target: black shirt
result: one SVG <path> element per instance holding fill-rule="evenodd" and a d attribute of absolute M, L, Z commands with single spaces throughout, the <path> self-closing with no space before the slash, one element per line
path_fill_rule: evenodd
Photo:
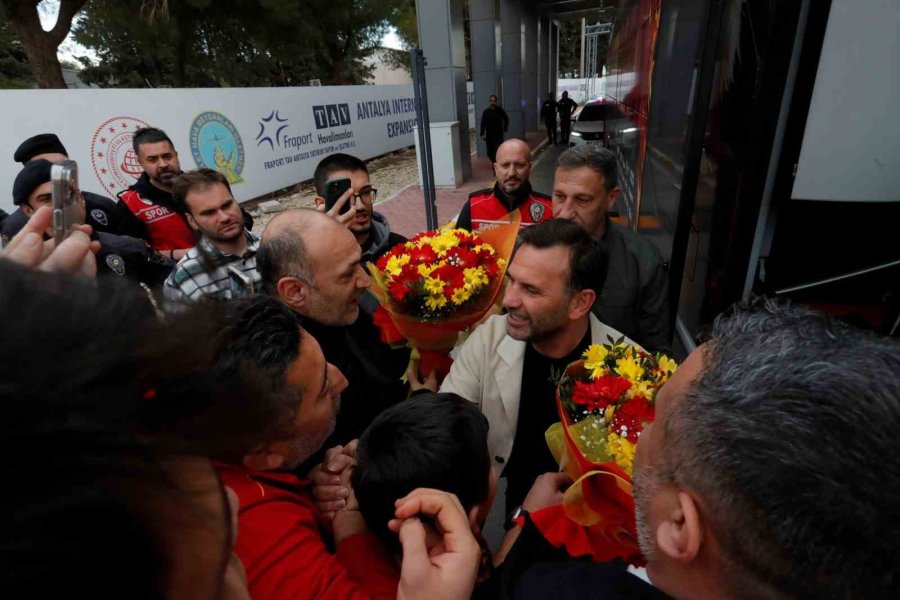
<path fill-rule="evenodd" d="M 560 119 L 567 122 L 571 120 L 572 114 L 578 106 L 571 98 L 563 98 L 557 103 Z"/>
<path fill-rule="evenodd" d="M 507 115 L 503 108 L 499 106 L 489 106 L 482 114 L 480 133 L 488 138 L 497 139 L 502 139 L 504 134 L 508 129 L 509 120 Z"/>
<path fill-rule="evenodd" d="M 544 473 L 558 471 L 559 467 L 546 444 L 544 434 L 549 426 L 559 421 L 556 399 L 556 387 L 560 377 L 569 364 L 578 360 L 591 342 L 591 334 L 589 326 L 582 339 L 572 352 L 558 359 L 549 358 L 538 353 L 531 343 L 527 344 L 523 366 L 522 386 L 515 439 L 512 452 L 504 472 L 507 481 L 506 498 L 507 513 L 522 503 L 537 476 Z"/>

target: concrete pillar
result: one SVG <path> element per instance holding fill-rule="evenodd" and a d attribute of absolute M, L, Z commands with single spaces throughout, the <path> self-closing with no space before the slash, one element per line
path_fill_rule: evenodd
<path fill-rule="evenodd" d="M 460 161 L 463 180 L 471 178 L 470 147 L 468 129 L 468 111 L 466 95 L 466 69 L 463 15 L 463 0 L 416 0 L 419 40 L 427 63 L 425 71 L 428 97 L 429 116 L 432 123 L 459 121 L 458 134 L 459 138 L 458 155 L 453 158 Z"/>
<path fill-rule="evenodd" d="M 541 102 L 545 99 L 547 92 L 551 90 L 550 81 L 550 29 L 552 22 L 547 17 L 542 17 L 539 21 L 539 66 L 538 89 Z"/>
<path fill-rule="evenodd" d="M 524 106 L 523 79 L 522 8 L 518 0 L 500 0 L 500 5 L 502 69 L 502 88 L 501 103 L 509 118 L 509 129 L 505 138 L 524 138 Z"/>
<path fill-rule="evenodd" d="M 496 0 L 470 0 L 469 5 L 472 75 L 476 123 L 475 125 L 478 156 L 487 156 L 486 145 L 479 135 L 482 112 L 489 106 L 489 97 L 495 93 L 502 103 L 499 66 L 500 60 L 498 28 L 499 23 L 496 5 Z"/>
<path fill-rule="evenodd" d="M 551 20 L 549 30 L 549 89 L 553 94 L 554 98 L 559 99 L 558 86 L 558 78 L 559 74 L 558 63 L 559 37 L 559 27 L 556 21 Z"/>
<path fill-rule="evenodd" d="M 538 91 L 538 62 L 537 17 L 535 9 L 525 5 L 522 19 L 524 30 L 523 42 L 524 46 L 524 77 L 523 86 L 525 102 L 524 113 L 524 127 L 526 131 L 534 131 L 538 129 L 539 96 Z"/>

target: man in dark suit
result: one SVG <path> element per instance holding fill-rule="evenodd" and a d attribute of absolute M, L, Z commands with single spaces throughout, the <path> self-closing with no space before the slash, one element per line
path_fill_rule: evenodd
<path fill-rule="evenodd" d="M 492 163 L 496 162 L 496 154 L 497 150 L 504 139 L 504 134 L 508 130 L 509 122 L 508 117 L 503 108 L 498 105 L 498 100 L 496 95 L 490 95 L 490 106 L 482 113 L 480 132 L 481 138 L 486 141 L 487 149 L 487 153 Z"/>

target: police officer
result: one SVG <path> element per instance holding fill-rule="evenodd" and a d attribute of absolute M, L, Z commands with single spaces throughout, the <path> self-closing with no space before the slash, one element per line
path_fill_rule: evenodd
<path fill-rule="evenodd" d="M 100 242 L 100 250 L 97 255 L 97 276 L 121 277 L 153 287 L 160 287 L 174 265 L 138 239 L 99 231 L 92 231 L 92 238 Z M 49 206 L 52 201 L 51 169 L 53 164 L 49 160 L 40 159 L 29 161 L 16 177 L 13 187 L 13 203 L 20 207 L 27 220 L 42 206 Z M 77 204 L 80 222 L 86 222 L 86 203 L 83 198 Z M 48 237 L 54 232 L 49 228 L 45 233 Z"/>
<path fill-rule="evenodd" d="M 19 145 L 14 154 L 14 160 L 25 165 L 31 161 L 43 159 L 54 163 L 68 160 L 67 151 L 56 135 L 51 133 L 37 135 L 27 139 Z M 88 192 L 82 192 L 86 208 L 85 223 L 91 225 L 95 232 L 118 233 L 118 223 L 115 213 L 115 201 L 100 195 Z M 20 207 L 5 219 L 0 218 L 0 233 L 4 244 L 23 228 L 29 217 Z"/>
<path fill-rule="evenodd" d="M 572 116 L 577 108 L 577 104 L 573 100 L 568 97 L 568 91 L 563 91 L 561 100 L 557 103 L 560 119 L 560 143 L 564 144 L 568 144 L 571 130 L 571 122 Z"/>
<path fill-rule="evenodd" d="M 518 210 L 521 218 L 520 227 L 526 227 L 552 219 L 552 201 L 549 196 L 533 191 L 529 179 L 532 164 L 529 145 L 521 140 L 511 138 L 499 146 L 494 167 L 496 182 L 494 187 L 473 192 L 461 210 L 457 220 L 457 227 L 477 233 L 494 228 L 500 223 L 506 222 L 512 212 Z"/>
<path fill-rule="evenodd" d="M 548 144 L 557 144 L 557 120 L 558 104 L 555 100 L 552 92 L 549 92 L 541 108 L 541 117 L 547 130 Z"/>

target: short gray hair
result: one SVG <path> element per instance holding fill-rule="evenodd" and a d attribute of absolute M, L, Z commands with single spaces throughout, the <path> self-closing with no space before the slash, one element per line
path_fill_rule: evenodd
<path fill-rule="evenodd" d="M 683 398 L 679 399 L 663 432 L 666 457 L 663 477 L 697 493 L 730 567 L 725 576 L 736 598 L 751 597 L 756 589 L 771 587 L 770 597 L 807 598 L 849 598 L 900 597 L 897 543 L 900 533 L 900 343 L 861 331 L 814 311 L 771 301 L 759 301 L 718 318 L 704 356 L 702 371 Z"/>
<path fill-rule="evenodd" d="M 607 193 L 618 187 L 617 164 L 616 155 L 609 149 L 587 144 L 582 144 L 571 148 L 561 153 L 557 160 L 556 169 L 574 169 L 587 167 L 602 176 Z"/>

